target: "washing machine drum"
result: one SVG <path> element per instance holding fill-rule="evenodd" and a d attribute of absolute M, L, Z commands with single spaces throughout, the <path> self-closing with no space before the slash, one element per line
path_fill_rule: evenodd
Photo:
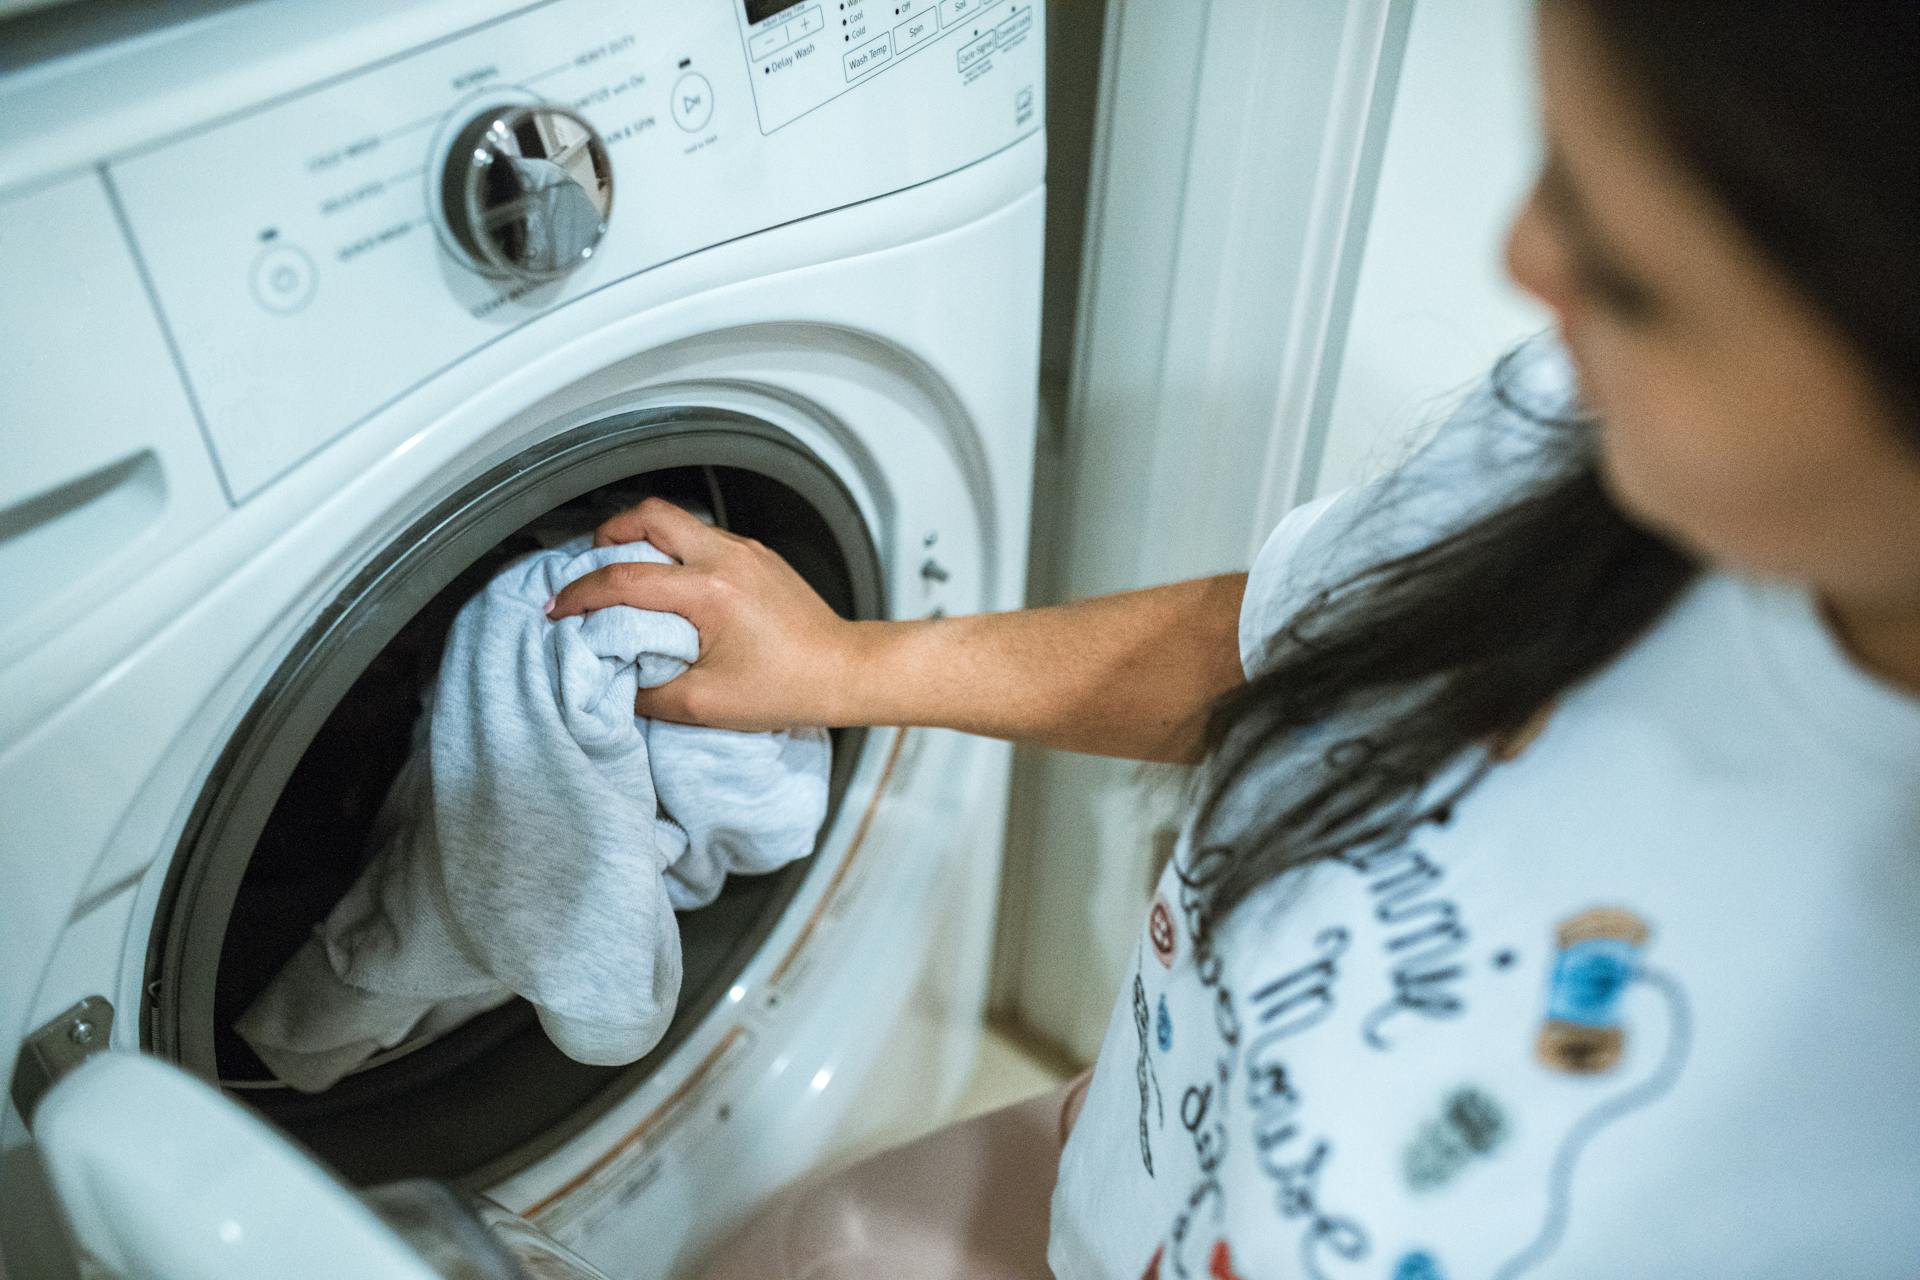
<path fill-rule="evenodd" d="M 426 514 L 342 589 L 277 670 L 212 772 L 177 853 L 150 944 L 143 1042 L 242 1099 L 354 1182 L 367 1185 L 423 1176 L 485 1185 L 544 1155 L 630 1092 L 718 1005 L 816 868 L 809 858 L 767 876 L 733 877 L 717 902 L 679 917 L 685 970 L 679 1007 L 666 1037 L 645 1060 L 624 1068 L 588 1067 L 565 1058 L 543 1035 L 530 1005 L 516 1000 L 426 1044 L 398 1046 L 319 1095 L 300 1094 L 277 1082 L 232 1030 L 232 1023 L 351 885 L 364 864 L 371 819 L 402 764 L 448 628 L 457 609 L 508 559 L 583 531 L 648 494 L 680 501 L 780 552 L 844 617 L 880 616 L 880 570 L 873 540 L 847 487 L 792 436 L 759 421 L 715 411 L 632 414 L 566 433 L 486 474 Z M 863 745 L 859 731 L 836 732 L 829 830 Z"/>

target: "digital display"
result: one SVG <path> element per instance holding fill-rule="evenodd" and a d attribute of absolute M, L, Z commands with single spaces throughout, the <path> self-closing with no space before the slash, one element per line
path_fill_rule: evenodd
<path fill-rule="evenodd" d="M 743 0 L 748 25 L 753 25 L 804 2 L 804 0 Z"/>

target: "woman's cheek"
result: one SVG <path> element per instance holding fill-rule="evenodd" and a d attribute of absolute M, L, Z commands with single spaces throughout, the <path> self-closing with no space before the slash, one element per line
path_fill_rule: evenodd
<path fill-rule="evenodd" d="M 1623 353 L 1602 349 L 1592 351 L 1582 384 L 1589 409 L 1599 418 L 1602 472 L 1609 491 L 1627 511 L 1645 523 L 1681 536 L 1683 540 L 1698 545 L 1700 506 L 1713 500 L 1713 469 L 1699 453 L 1700 438 L 1687 432 L 1688 413 L 1680 397 L 1661 393 L 1666 381 L 1655 367 L 1631 363 Z"/>
<path fill-rule="evenodd" d="M 1654 366 L 1635 371 L 1620 370 L 1600 391 L 1605 407 L 1601 430 L 1602 478 L 1610 493 L 1628 514 L 1694 553 L 1723 566 L 1764 570 L 1777 567 L 1780 539 L 1793 514 L 1777 490 L 1778 478 L 1755 451 L 1740 423 L 1728 420 L 1721 405 L 1709 396 L 1691 395 L 1686 380 Z"/>

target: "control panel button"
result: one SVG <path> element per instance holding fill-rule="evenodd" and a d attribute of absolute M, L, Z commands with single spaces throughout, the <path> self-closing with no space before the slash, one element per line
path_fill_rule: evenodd
<path fill-rule="evenodd" d="M 292 314 L 305 307 L 314 295 L 317 274 L 314 263 L 305 252 L 291 245 L 278 245 L 266 249 L 257 256 L 250 271 L 250 284 L 254 298 L 262 307 L 277 314 Z"/>
<path fill-rule="evenodd" d="M 790 20 L 788 26 L 795 40 L 824 30 L 825 22 L 820 6 L 810 6 Z"/>
<path fill-rule="evenodd" d="M 942 27 L 950 26 L 971 16 L 979 9 L 984 7 L 980 0 L 941 0 L 939 14 Z"/>
<path fill-rule="evenodd" d="M 607 230 L 613 192 L 609 157 L 600 135 L 577 113 L 551 105 L 499 105 L 474 117 L 455 134 L 444 167 L 442 197 L 447 230 L 475 268 L 488 275 L 537 281 L 557 278 L 589 259 Z"/>
<path fill-rule="evenodd" d="M 795 23 L 782 22 L 769 29 L 753 35 L 749 40 L 749 52 L 755 60 L 766 57 L 784 47 L 798 34 L 791 29 Z"/>
<path fill-rule="evenodd" d="M 705 127 L 710 120 L 713 112 L 712 88 L 707 78 L 696 72 L 688 72 L 677 80 L 672 88 L 671 112 L 676 123 L 685 131 L 695 132 Z"/>
<path fill-rule="evenodd" d="M 983 35 L 960 48 L 956 56 L 959 70 L 965 71 L 981 59 L 991 54 L 995 48 L 995 32 L 989 31 Z"/>
<path fill-rule="evenodd" d="M 847 80 L 851 80 L 878 68 L 892 57 L 891 41 L 884 36 L 843 55 Z"/>
<path fill-rule="evenodd" d="M 916 45 L 937 32 L 937 25 L 933 12 L 927 12 L 904 21 L 894 28 L 893 41 L 896 52 L 903 54 Z"/>

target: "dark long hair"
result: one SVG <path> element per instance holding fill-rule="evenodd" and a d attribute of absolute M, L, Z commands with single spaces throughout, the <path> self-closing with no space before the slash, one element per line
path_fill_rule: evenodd
<path fill-rule="evenodd" d="M 1216 917 L 1286 870 L 1386 840 L 1444 812 L 1570 688 L 1623 652 L 1670 608 L 1699 571 L 1681 549 L 1626 517 L 1600 483 L 1594 424 L 1573 399 L 1552 407 L 1522 393 L 1521 351 L 1496 366 L 1487 392 L 1469 405 L 1491 432 L 1524 439 L 1527 461 L 1499 500 L 1424 543 L 1349 573 L 1309 600 L 1270 644 L 1255 676 L 1215 705 L 1209 723 L 1198 838 L 1232 850 L 1208 897 Z M 1907 0 L 1824 6 L 1797 0 L 1543 0 L 1580 6 L 1663 139 L 1791 283 L 1854 346 L 1920 448 L 1920 255 L 1916 255 L 1914 131 L 1920 124 L 1920 5 Z M 1404 495 L 1389 481 L 1358 520 L 1391 522 Z M 1433 483 L 1416 458 L 1402 484 Z"/>

